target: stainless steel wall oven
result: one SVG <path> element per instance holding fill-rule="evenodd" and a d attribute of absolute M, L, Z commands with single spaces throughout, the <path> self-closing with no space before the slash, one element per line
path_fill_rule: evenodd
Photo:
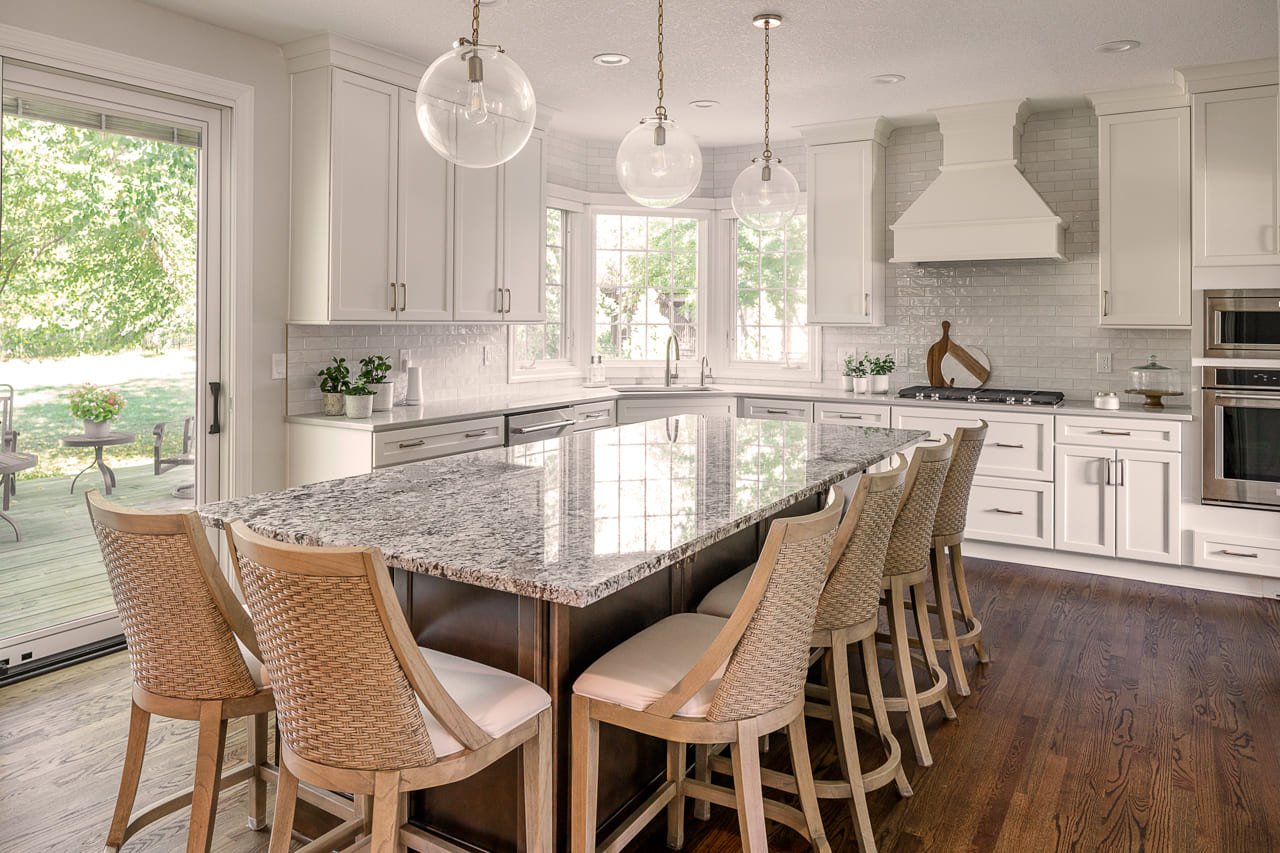
<path fill-rule="evenodd" d="M 1208 503 L 1280 510 L 1280 367 L 1279 363 L 1275 369 L 1204 367 L 1203 386 L 1203 502 Z"/>

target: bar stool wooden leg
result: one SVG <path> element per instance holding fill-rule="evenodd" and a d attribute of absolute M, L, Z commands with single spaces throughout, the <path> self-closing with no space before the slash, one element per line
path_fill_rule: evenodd
<path fill-rule="evenodd" d="M 826 650 L 824 661 L 830 693 L 832 717 L 838 754 L 845 780 L 850 784 L 849 806 L 860 845 L 864 853 L 875 850 L 874 833 L 870 819 L 855 733 L 852 703 L 852 690 L 848 662 L 848 646 L 843 637 L 843 631 L 832 632 L 832 647 Z"/>
<path fill-rule="evenodd" d="M 223 760 L 227 722 L 222 713 L 222 703 L 211 701 L 201 705 L 195 774 L 187 848 L 188 853 L 208 853 L 211 847 L 213 827 L 217 806 Z"/>
<path fill-rule="evenodd" d="M 248 805 L 248 828 L 256 832 L 267 827 L 267 812 L 266 808 L 267 788 L 266 781 L 259 773 L 259 767 L 267 761 L 268 727 L 267 714 L 260 714 L 246 718 L 247 760 L 253 771 L 248 783 L 247 801 Z"/>
<path fill-rule="evenodd" d="M 280 763 L 276 786 L 275 811 L 269 845 L 269 853 L 288 853 L 291 841 L 297 798 L 298 780 L 284 763 Z M 371 811 L 366 808 L 365 814 L 370 815 Z M 358 798 L 358 802 L 364 798 Z"/>
<path fill-rule="evenodd" d="M 932 680 L 945 679 L 946 675 L 942 672 L 934 645 L 928 610 L 924 581 L 921 581 L 910 586 L 910 592 L 919 638 L 925 661 L 930 671 Z M 940 704 L 947 719 L 956 719 L 957 715 L 950 699 L 948 691 L 944 690 L 939 695 Z"/>
<path fill-rule="evenodd" d="M 401 810 L 402 798 L 399 789 L 400 771 L 376 771 L 374 778 L 373 813 L 372 832 L 369 849 L 370 853 L 399 853 L 404 849 L 399 840 L 400 827 L 403 822 Z"/>
<path fill-rule="evenodd" d="M 879 672 L 879 668 L 874 636 L 869 636 L 860 641 L 862 660 L 866 678 L 868 701 L 878 730 L 883 740 L 886 733 L 890 732 L 889 718 Z M 900 762 L 894 779 L 901 796 L 906 797 L 912 796 L 913 792 Z"/>
<path fill-rule="evenodd" d="M 952 675 L 958 695 L 968 696 L 971 692 L 966 676 L 965 665 L 958 639 L 951 599 L 951 587 L 947 565 L 937 548 L 932 548 L 930 552 L 930 561 L 938 615 L 951 664 Z"/>
<path fill-rule="evenodd" d="M 151 714 L 131 702 L 131 716 L 124 764 L 116 803 L 105 848 L 108 853 L 116 853 L 124 842 L 126 830 L 136 798 L 147 742 Z"/>
<path fill-rule="evenodd" d="M 553 825 L 551 795 L 553 786 L 552 775 L 552 736 L 550 710 L 540 713 L 538 720 L 538 735 L 522 744 L 523 785 L 525 820 L 525 849 L 531 853 L 553 853 Z"/>
<path fill-rule="evenodd" d="M 678 850 L 682 848 L 684 843 L 685 798 L 684 791 L 684 781 L 687 770 L 687 746 L 683 743 L 667 742 L 667 781 L 677 786 L 674 798 L 667 806 L 667 815 L 668 824 L 666 844 L 669 849 Z"/>
<path fill-rule="evenodd" d="M 597 793 L 599 765 L 599 722 L 590 716 L 590 700 L 576 695 L 572 699 L 571 718 L 572 735 L 571 754 L 571 824 L 570 828 L 571 850 L 575 853 L 596 853 Z"/>
<path fill-rule="evenodd" d="M 910 645 L 905 614 L 905 591 L 900 578 L 894 577 L 891 581 L 888 604 L 892 650 L 899 687 L 906 706 L 908 725 L 917 761 L 921 766 L 930 766 L 933 762 L 923 722 L 910 654 Z"/>
<path fill-rule="evenodd" d="M 825 830 L 822 822 L 808 746 L 804 714 L 800 713 L 788 726 L 788 735 L 791 748 L 793 769 L 797 783 L 797 787 L 812 845 L 819 853 L 831 853 L 831 847 L 825 836 Z M 853 776 L 859 781 L 855 784 L 861 785 L 861 773 L 860 768 L 855 767 Z M 874 850 L 873 840 L 870 847 L 864 847 L 864 853 Z"/>
<path fill-rule="evenodd" d="M 711 747 L 705 744 L 697 744 L 695 748 L 695 779 L 705 783 L 711 783 L 711 774 L 709 766 Z M 710 820 L 710 801 L 695 799 L 692 811 L 695 819 L 702 821 Z"/>
<path fill-rule="evenodd" d="M 731 757 L 741 841 L 743 853 L 767 853 L 768 849 L 764 810 L 762 777 L 759 748 L 759 735 L 753 720 L 739 724 L 737 741 L 733 744 Z"/>
<path fill-rule="evenodd" d="M 967 585 L 960 542 L 948 546 L 948 554 L 951 567 L 951 574 L 955 587 L 960 610 L 969 630 L 974 630 L 979 624 L 975 616 Z M 974 643 L 979 661 L 985 664 L 991 662 L 980 632 Z"/>

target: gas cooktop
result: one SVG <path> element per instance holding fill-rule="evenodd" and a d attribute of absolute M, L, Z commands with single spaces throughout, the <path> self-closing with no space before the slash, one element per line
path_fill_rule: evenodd
<path fill-rule="evenodd" d="M 910 399 L 978 403 L 1002 403 L 1010 405 L 1045 406 L 1055 407 L 1061 405 L 1064 399 L 1063 392 L 1034 390 L 1019 390 L 988 388 L 959 388 L 928 386 L 911 386 L 898 391 L 898 398 Z"/>

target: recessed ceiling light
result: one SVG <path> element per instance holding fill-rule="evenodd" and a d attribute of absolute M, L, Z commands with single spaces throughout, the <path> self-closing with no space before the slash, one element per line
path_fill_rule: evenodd
<path fill-rule="evenodd" d="M 606 52 L 594 56 L 593 61 L 595 64 L 607 67 L 615 67 L 624 65 L 630 63 L 630 57 L 621 53 Z"/>
<path fill-rule="evenodd" d="M 894 73 L 887 73 L 873 76 L 870 78 L 872 82 L 879 84 L 896 84 L 906 81 L 905 75 Z"/>
<path fill-rule="evenodd" d="M 1111 54 L 1128 52 L 1141 47 L 1141 41 L 1126 39 L 1106 42 L 1097 46 L 1096 50 L 1101 53 Z"/>
<path fill-rule="evenodd" d="M 689 102 L 689 106 L 699 109 L 709 109 L 719 105 L 719 101 L 711 99 L 697 99 Z"/>

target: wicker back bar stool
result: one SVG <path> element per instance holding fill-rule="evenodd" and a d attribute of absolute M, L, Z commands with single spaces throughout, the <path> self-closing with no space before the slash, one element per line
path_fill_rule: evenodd
<path fill-rule="evenodd" d="M 765 818 L 776 820 L 799 832 L 818 850 L 831 851 L 822 824 L 806 740 L 803 689 L 808 667 L 810 639 L 843 502 L 843 492 L 837 488 L 832 503 L 816 513 L 773 521 L 756 568 L 738 607 L 728 619 L 687 612 L 668 617 L 611 650 L 586 670 L 575 683 L 572 710 L 571 851 L 620 850 L 665 808 L 668 824 L 667 845 L 675 850 L 683 846 L 685 800 L 706 801 L 737 809 L 743 851 L 755 853 L 767 850 Z M 598 848 L 596 840 L 600 723 L 606 723 L 665 740 L 668 744 L 667 781 Z M 761 735 L 785 728 L 788 732 L 801 811 L 764 797 L 758 740 Z M 733 790 L 687 776 L 687 745 L 731 743 Z"/>
<path fill-rule="evenodd" d="M 938 616 L 943 636 L 932 640 L 935 650 L 948 653 L 957 692 L 964 697 L 970 694 L 962 651 L 962 646 L 974 646 L 980 661 L 987 664 L 990 660 L 982 640 L 982 626 L 974 614 L 968 590 L 961 550 L 973 480 L 986 437 L 988 425 L 984 420 L 976 427 L 959 427 L 953 435 L 954 454 L 941 494 L 933 528 L 930 558 L 936 604 L 928 608 Z M 963 634 L 957 634 L 956 618 L 964 620 L 967 631 Z M 958 610 L 954 609 L 952 601 L 953 584 Z"/>
<path fill-rule="evenodd" d="M 832 721 L 842 775 L 840 780 L 816 779 L 817 797 L 848 800 L 861 850 L 876 850 L 866 794 L 895 781 L 902 797 L 913 794 L 902 767 L 902 750 L 890 726 L 877 664 L 875 638 L 878 621 L 882 574 L 889 541 L 906 480 L 907 459 L 900 454 L 891 470 L 861 476 L 836 535 L 810 644 L 822 658 L 826 685 L 806 684 L 806 715 Z M 721 616 L 725 607 L 731 613 L 754 569 L 753 565 L 716 587 L 700 604 L 697 612 Z M 857 645 L 868 689 L 871 717 L 854 711 L 850 669 L 850 649 Z M 880 738 L 886 758 L 876 767 L 863 773 L 854 728 L 868 730 Z M 795 777 L 765 769 L 763 777 L 764 785 L 796 794 Z M 705 778 L 707 764 L 723 773 L 724 759 L 712 757 L 701 747 L 698 756 L 698 778 Z"/>
<path fill-rule="evenodd" d="M 196 513 L 151 513 L 127 509 L 103 499 L 96 490 L 86 494 L 88 510 L 100 547 L 128 648 L 133 679 L 131 716 L 123 772 L 105 849 L 114 852 L 142 828 L 190 804 L 191 814 L 186 848 L 189 853 L 209 850 L 220 789 L 248 781 L 248 826 L 254 830 L 266 826 L 266 781 L 275 778 L 275 770 L 267 764 L 267 713 L 274 708 L 272 691 L 262 685 L 258 642 L 249 619 L 222 574 Z M 132 816 L 152 715 L 200 722 L 193 788 L 172 796 Z M 248 762 L 224 775 L 222 769 L 227 720 L 248 717 Z"/>
<path fill-rule="evenodd" d="M 372 853 L 455 849 L 428 832 L 406 824 L 406 794 L 470 777 L 519 747 L 523 768 L 525 849 L 537 853 L 553 852 L 552 797 L 552 722 L 549 695 L 538 686 L 514 674 L 418 646 L 399 607 L 381 553 L 372 548 L 318 548 L 279 543 L 254 533 L 240 521 L 226 528 L 232 554 L 276 696 L 282 759 L 270 853 L 288 852 L 299 781 L 358 797 L 359 815 L 301 849 L 309 853 L 343 848 L 366 836 Z"/>

